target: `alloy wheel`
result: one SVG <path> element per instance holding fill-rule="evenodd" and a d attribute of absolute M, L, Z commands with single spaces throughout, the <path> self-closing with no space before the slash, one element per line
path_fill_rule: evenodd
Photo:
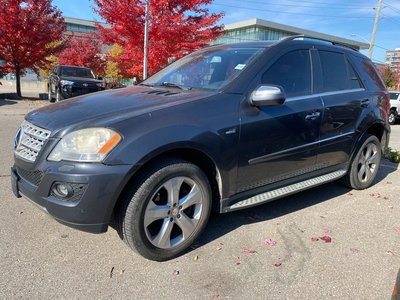
<path fill-rule="evenodd" d="M 170 249 L 177 246 L 189 238 L 196 229 L 203 212 L 203 207 L 205 198 L 200 187 L 195 181 L 188 177 L 173 177 L 162 184 L 151 198 L 146 208 L 144 215 L 144 227 L 146 235 L 149 241 L 155 246 L 162 249 Z"/>
<path fill-rule="evenodd" d="M 366 144 L 360 155 L 358 163 L 358 178 L 360 182 L 366 182 L 372 178 L 377 170 L 378 157 L 377 152 L 378 154 L 378 149 L 377 145 L 371 142 L 371 143 Z"/>

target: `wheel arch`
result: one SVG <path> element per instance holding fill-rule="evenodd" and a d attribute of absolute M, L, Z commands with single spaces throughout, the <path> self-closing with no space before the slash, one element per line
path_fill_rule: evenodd
<path fill-rule="evenodd" d="M 113 208 L 113 212 L 115 212 L 124 200 L 123 195 L 128 192 L 133 183 L 140 178 L 140 176 L 146 172 L 152 165 L 161 160 L 168 158 L 177 158 L 185 160 L 194 164 L 200 168 L 206 175 L 209 181 L 212 193 L 212 209 L 215 211 L 219 211 L 220 201 L 222 199 L 223 191 L 222 178 L 220 169 L 210 155 L 206 154 L 205 152 L 195 148 L 189 147 L 180 147 L 162 151 L 155 154 L 142 161 L 140 167 L 136 169 L 130 176 L 123 188 Z"/>

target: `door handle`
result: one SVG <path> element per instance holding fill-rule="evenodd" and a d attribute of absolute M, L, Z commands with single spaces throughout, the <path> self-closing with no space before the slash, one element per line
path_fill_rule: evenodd
<path fill-rule="evenodd" d="M 369 99 L 365 99 L 360 101 L 360 106 L 364 108 L 368 107 L 369 103 L 370 105 L 370 101 Z"/>
<path fill-rule="evenodd" d="M 320 117 L 321 113 L 319 112 L 314 112 L 308 115 L 306 115 L 305 120 L 310 121 L 316 120 L 316 119 Z"/>

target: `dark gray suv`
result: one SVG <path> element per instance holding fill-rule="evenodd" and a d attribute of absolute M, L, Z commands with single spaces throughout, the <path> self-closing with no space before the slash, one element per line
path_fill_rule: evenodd
<path fill-rule="evenodd" d="M 223 213 L 254 206 L 332 181 L 340 179 L 352 189 L 365 189 L 371 185 L 379 169 L 382 151 L 388 144 L 390 129 L 388 124 L 389 94 L 370 60 L 356 51 L 329 42 L 296 37 L 282 40 L 213 46 L 193 53 L 177 61 L 137 86 L 87 95 L 36 110 L 28 114 L 15 139 L 15 163 L 12 169 L 12 187 L 17 198 L 22 195 L 36 203 L 59 222 L 78 229 L 95 233 L 105 232 L 112 222 L 129 246 L 146 258 L 159 261 L 173 258 L 187 249 L 206 227 L 212 207 Z"/>

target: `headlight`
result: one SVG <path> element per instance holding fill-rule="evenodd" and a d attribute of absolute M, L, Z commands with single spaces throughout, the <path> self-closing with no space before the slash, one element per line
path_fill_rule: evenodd
<path fill-rule="evenodd" d="M 72 85 L 75 83 L 73 81 L 65 80 L 61 80 L 60 83 L 62 85 Z"/>
<path fill-rule="evenodd" d="M 103 82 L 99 83 L 96 83 L 97 86 L 103 88 L 105 88 L 106 84 Z"/>
<path fill-rule="evenodd" d="M 86 129 L 78 130 L 68 134 L 60 140 L 49 156 L 47 160 L 58 162 L 62 160 L 68 161 L 87 162 L 101 162 L 106 156 L 121 140 L 121 136 L 113 130 L 106 128 L 90 128 Z"/>

